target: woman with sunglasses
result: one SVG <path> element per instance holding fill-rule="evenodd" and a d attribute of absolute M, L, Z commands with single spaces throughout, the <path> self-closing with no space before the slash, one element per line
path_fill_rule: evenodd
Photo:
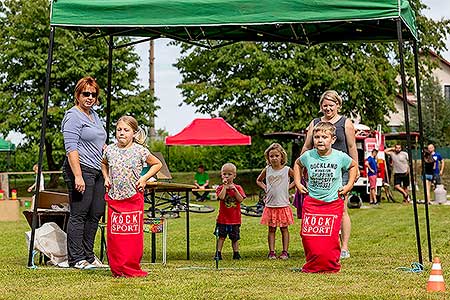
<path fill-rule="evenodd" d="M 63 176 L 68 188 L 70 203 L 70 214 L 67 227 L 67 245 L 69 266 L 79 269 L 90 269 L 104 266 L 94 255 L 93 248 L 99 221 L 105 211 L 104 188 L 104 181 L 101 170 L 102 151 L 106 141 L 106 132 L 98 115 L 92 107 L 98 103 L 99 86 L 93 77 L 84 77 L 77 82 L 75 89 L 75 105 L 66 112 L 62 122 L 62 131 L 66 153 L 66 157 L 63 167 Z"/>

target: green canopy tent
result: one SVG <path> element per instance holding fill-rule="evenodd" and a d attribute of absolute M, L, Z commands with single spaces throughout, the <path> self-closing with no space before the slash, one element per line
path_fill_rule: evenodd
<path fill-rule="evenodd" d="M 12 142 L 5 140 L 2 138 L 0 138 L 0 152 L 14 152 L 15 150 L 15 146 Z"/>
<path fill-rule="evenodd" d="M 323 0 L 310 1 L 306 0 L 259 0 L 192 0 L 188 1 L 178 0 L 173 1 L 159 0 L 112 0 L 108 1 L 98 0 L 89 1 L 81 0 L 53 0 L 51 20 L 51 25 L 84 32 L 91 35 L 115 35 L 142 36 L 155 38 L 166 37 L 193 42 L 204 40 L 251 41 L 278 41 L 311 44 L 325 42 L 339 42 L 353 40 L 365 41 L 397 39 L 396 20 L 400 19 L 404 27 L 403 34 L 405 38 L 418 38 L 413 13 L 407 1 L 389 0 L 364 1 L 346 0 L 335 1 Z"/>
<path fill-rule="evenodd" d="M 6 153 L 7 157 L 7 168 L 9 171 L 10 162 L 11 158 L 11 154 L 15 151 L 15 146 L 12 142 L 5 140 L 2 138 L 0 138 L 0 153 Z"/>
<path fill-rule="evenodd" d="M 407 0 L 334 0 L 277 0 L 188 0 L 53 0 L 51 5 L 50 28 L 50 40 L 44 98 L 44 106 L 39 155 L 39 173 L 42 164 L 45 130 L 47 115 L 54 36 L 56 27 L 77 31 L 89 38 L 108 37 L 109 55 L 107 95 L 107 131 L 109 135 L 110 119 L 112 55 L 114 49 L 157 38 L 166 37 L 210 48 L 219 47 L 233 42 L 244 41 L 290 42 L 308 45 L 319 43 L 329 43 L 357 41 L 361 42 L 398 41 L 399 46 L 403 99 L 407 99 L 403 55 L 404 39 L 413 41 L 416 73 L 418 75 L 417 32 L 414 14 Z M 419 261 L 422 260 L 414 181 L 412 182 L 416 233 Z M 129 36 L 142 37 L 139 41 L 119 46 L 113 44 L 113 36 Z M 423 132 L 422 126 L 419 77 L 416 75 L 419 116 L 419 130 Z M 34 243 L 35 215 L 39 199 L 36 199 L 32 227 L 31 243 Z M 404 100 L 406 131 L 409 132 L 409 116 L 407 104 Z M 428 209 L 426 205 L 429 257 L 431 262 L 431 247 L 429 236 Z M 30 247 L 28 266 L 32 265 L 32 252 Z M 408 134 L 408 145 L 410 150 L 411 141 Z M 412 156 L 410 152 L 410 165 L 412 167 Z"/>

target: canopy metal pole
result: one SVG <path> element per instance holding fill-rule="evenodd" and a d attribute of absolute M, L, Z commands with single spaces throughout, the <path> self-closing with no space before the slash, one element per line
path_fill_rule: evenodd
<path fill-rule="evenodd" d="M 109 50 L 108 59 L 107 90 L 107 95 L 106 116 L 106 126 L 107 136 L 106 143 L 109 144 L 110 140 L 110 130 L 111 122 L 110 118 L 111 112 L 111 105 L 112 89 L 111 91 L 112 83 L 112 68 L 113 50 L 114 44 L 112 35 L 110 35 L 109 38 L 109 44 L 108 42 Z"/>
<path fill-rule="evenodd" d="M 419 70 L 418 55 L 418 47 L 417 42 L 414 38 L 413 44 L 414 60 L 415 66 L 416 88 L 417 104 L 418 110 L 419 136 L 419 141 L 420 149 L 423 150 L 424 148 L 423 123 L 422 115 L 421 98 L 421 86 Z M 422 178 L 424 190 L 425 208 L 426 226 L 427 240 L 428 252 L 428 256 L 430 263 L 432 260 L 432 249 L 430 229 L 429 211 L 429 207 L 428 202 L 431 200 L 428 197 L 426 190 L 425 165 L 423 151 L 420 151 L 421 155 L 422 173 Z"/>
<path fill-rule="evenodd" d="M 49 101 L 49 90 L 51 71 L 53 51 L 55 27 L 51 25 L 50 29 L 49 44 L 47 65 L 46 74 L 44 96 L 44 103 L 41 130 L 40 144 L 39 148 L 38 171 L 38 175 L 36 181 L 36 189 L 35 198 L 32 217 L 32 226 L 29 248 L 28 263 L 28 267 L 33 267 L 33 253 L 35 236 L 35 232 L 37 225 L 37 209 L 39 205 L 39 188 L 41 179 L 43 158 L 43 153 L 45 142 L 45 135 L 46 131 L 47 117 Z"/>
<path fill-rule="evenodd" d="M 168 145 L 166 145 L 166 151 L 167 163 L 167 167 L 170 171 L 170 146 Z"/>
<path fill-rule="evenodd" d="M 107 93 L 106 116 L 106 128 L 107 136 L 106 143 L 109 144 L 110 140 L 110 127 L 111 123 L 110 119 L 111 109 L 111 98 L 112 90 L 111 92 L 112 80 L 112 70 L 113 44 L 113 37 L 111 34 L 109 38 L 108 49 L 109 49 L 108 56 L 108 63 L 107 86 Z M 105 245 L 104 236 L 102 233 L 102 238 L 100 246 L 100 259 L 102 262 L 105 250 Z M 102 222 L 106 224 L 106 217 L 104 212 L 102 218 Z"/>
<path fill-rule="evenodd" d="M 422 255 L 420 237 L 420 233 L 417 208 L 416 191 L 414 176 L 413 162 L 412 157 L 411 138 L 410 131 L 409 116 L 407 98 L 407 92 L 405 70 L 403 52 L 403 47 L 402 26 L 400 17 L 397 21 L 397 30 L 399 50 L 400 69 L 400 73 L 402 82 L 402 92 L 404 112 L 405 124 L 405 128 L 406 132 L 409 161 L 410 176 L 412 188 L 413 208 L 414 212 L 414 216 L 416 235 L 419 264 L 423 264 Z"/>

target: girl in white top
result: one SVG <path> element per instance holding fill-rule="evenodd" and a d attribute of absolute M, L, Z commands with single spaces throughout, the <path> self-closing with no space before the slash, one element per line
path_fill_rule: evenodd
<path fill-rule="evenodd" d="M 275 251 L 275 238 L 276 228 L 280 227 L 282 238 L 282 242 L 283 250 L 277 258 L 284 259 L 289 259 L 288 249 L 289 245 L 289 235 L 288 226 L 294 223 L 292 210 L 290 206 L 289 193 L 289 189 L 294 187 L 294 182 L 290 182 L 290 177 L 293 178 L 293 170 L 285 165 L 287 161 L 287 154 L 280 144 L 274 143 L 265 150 L 264 155 L 268 166 L 262 170 L 256 181 L 257 185 L 261 187 L 266 193 L 264 201 L 265 205 L 260 224 L 268 225 L 268 240 L 269 250 L 268 259 L 277 259 Z"/>
<path fill-rule="evenodd" d="M 32 185 L 26 190 L 29 192 L 33 192 L 31 191 L 36 190 L 36 192 L 43 191 L 44 189 L 44 177 L 41 171 L 40 179 L 40 183 L 38 191 L 37 189 L 36 189 L 38 169 L 38 164 L 36 164 L 33 166 L 33 170 L 36 175 L 35 181 L 33 185 Z M 34 199 L 34 194 L 33 197 Z"/>
<path fill-rule="evenodd" d="M 30 186 L 27 190 L 30 193 L 34 191 L 36 191 L 35 192 L 32 197 L 32 201 L 31 208 L 35 207 L 34 206 L 34 203 L 36 196 L 37 193 L 44 190 L 44 177 L 42 172 L 41 171 L 40 178 L 40 183 L 39 188 L 38 190 L 36 184 L 37 186 L 38 172 L 38 164 L 36 164 L 33 166 L 33 170 L 36 175 L 34 184 Z"/>

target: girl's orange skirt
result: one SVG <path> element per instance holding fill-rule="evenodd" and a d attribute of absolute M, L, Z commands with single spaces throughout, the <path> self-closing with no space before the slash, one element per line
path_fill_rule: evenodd
<path fill-rule="evenodd" d="M 266 225 L 272 227 L 286 227 L 290 225 L 294 224 L 294 220 L 292 210 L 290 206 L 284 207 L 265 207 L 261 219 L 260 224 Z"/>

